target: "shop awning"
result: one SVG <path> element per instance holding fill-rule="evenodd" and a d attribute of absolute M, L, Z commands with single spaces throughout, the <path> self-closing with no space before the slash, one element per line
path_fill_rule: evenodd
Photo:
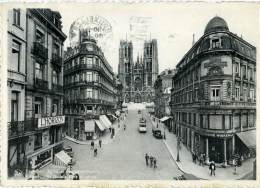
<path fill-rule="evenodd" d="M 85 132 L 94 132 L 95 128 L 95 121 L 93 120 L 86 120 L 85 123 Z"/>
<path fill-rule="evenodd" d="M 110 128 L 112 124 L 109 119 L 108 119 L 106 115 L 101 115 L 99 119 L 103 125 L 104 125 L 108 128 Z"/>
<path fill-rule="evenodd" d="M 97 120 L 95 120 L 95 122 L 101 131 L 104 131 L 106 129 L 105 125 L 102 124 L 101 121 Z"/>
<path fill-rule="evenodd" d="M 171 117 L 165 116 L 159 120 L 162 122 L 163 122 L 169 119 Z"/>
<path fill-rule="evenodd" d="M 255 148 L 256 146 L 256 130 L 251 130 L 249 131 L 248 131 L 237 133 L 236 134 L 245 145 L 249 148 Z"/>
<path fill-rule="evenodd" d="M 72 158 L 62 150 L 63 151 L 58 152 L 60 153 L 55 154 L 54 163 L 56 165 L 62 166 L 64 165 L 68 165 Z"/>

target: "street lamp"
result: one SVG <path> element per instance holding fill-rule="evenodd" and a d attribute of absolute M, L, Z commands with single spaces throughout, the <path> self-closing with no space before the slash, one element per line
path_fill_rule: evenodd
<path fill-rule="evenodd" d="M 179 130 L 178 128 L 177 141 L 177 160 L 175 161 L 180 162 L 179 150 L 180 146 L 180 139 L 179 134 Z"/>

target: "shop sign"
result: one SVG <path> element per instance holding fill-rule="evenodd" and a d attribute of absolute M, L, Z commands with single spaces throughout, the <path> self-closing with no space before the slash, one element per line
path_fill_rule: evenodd
<path fill-rule="evenodd" d="M 54 125 L 62 124 L 65 123 L 65 116 L 56 116 L 54 117 L 39 118 L 38 121 L 38 128 L 42 128 Z"/>
<path fill-rule="evenodd" d="M 203 133 L 204 136 L 214 137 L 221 138 L 231 137 L 234 135 L 231 133 Z"/>

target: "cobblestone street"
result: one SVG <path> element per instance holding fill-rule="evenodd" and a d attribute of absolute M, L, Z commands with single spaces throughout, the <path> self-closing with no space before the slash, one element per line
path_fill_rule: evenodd
<path fill-rule="evenodd" d="M 141 115 L 137 113 L 137 110 L 130 110 L 125 121 L 126 127 L 125 132 L 122 127 L 112 143 L 104 144 L 101 149 L 99 147 L 97 157 L 94 157 L 93 150 L 91 150 L 90 145 L 80 145 L 67 140 L 65 141 L 65 145 L 70 145 L 73 149 L 76 163 L 71 170 L 76 171 L 80 173 L 80 179 L 134 179 L 138 180 L 159 179 L 172 179 L 173 177 L 181 174 L 171 157 L 167 149 L 162 140 L 158 140 L 152 136 L 151 125 L 149 120 L 147 124 L 147 133 L 141 135 L 138 131 L 138 122 Z M 147 153 L 157 158 L 158 169 L 154 169 L 146 166 L 144 154 Z"/>

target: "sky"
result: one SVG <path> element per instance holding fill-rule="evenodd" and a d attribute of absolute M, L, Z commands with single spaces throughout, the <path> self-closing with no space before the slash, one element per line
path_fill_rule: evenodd
<path fill-rule="evenodd" d="M 98 40 L 98 44 L 102 49 L 106 58 L 113 69 L 113 71 L 117 73 L 119 58 L 119 44 L 122 39 L 132 40 L 134 51 L 134 60 L 142 54 L 143 44 L 144 40 L 157 39 L 158 45 L 158 50 L 159 72 L 169 68 L 173 69 L 191 47 L 194 33 L 196 42 L 203 34 L 206 26 L 210 19 L 217 15 L 223 18 L 227 23 L 230 31 L 240 36 L 253 45 L 256 46 L 258 42 L 259 24 L 257 7 L 253 3 L 249 4 L 238 4 L 228 3 L 224 4 L 218 3 L 173 3 L 169 4 L 163 3 L 143 4 L 99 4 L 97 7 L 97 4 L 76 4 L 55 6 L 55 10 L 59 11 L 62 17 L 63 31 L 68 37 L 64 44 L 65 48 L 71 45 L 78 37 L 74 37 L 71 41 L 69 33 L 71 25 L 75 20 L 79 20 L 76 23 L 83 28 L 90 27 L 94 25 L 99 26 L 104 30 Z M 91 16 L 99 19 L 90 23 Z M 91 30 L 90 35 L 98 36 L 95 31 Z"/>

